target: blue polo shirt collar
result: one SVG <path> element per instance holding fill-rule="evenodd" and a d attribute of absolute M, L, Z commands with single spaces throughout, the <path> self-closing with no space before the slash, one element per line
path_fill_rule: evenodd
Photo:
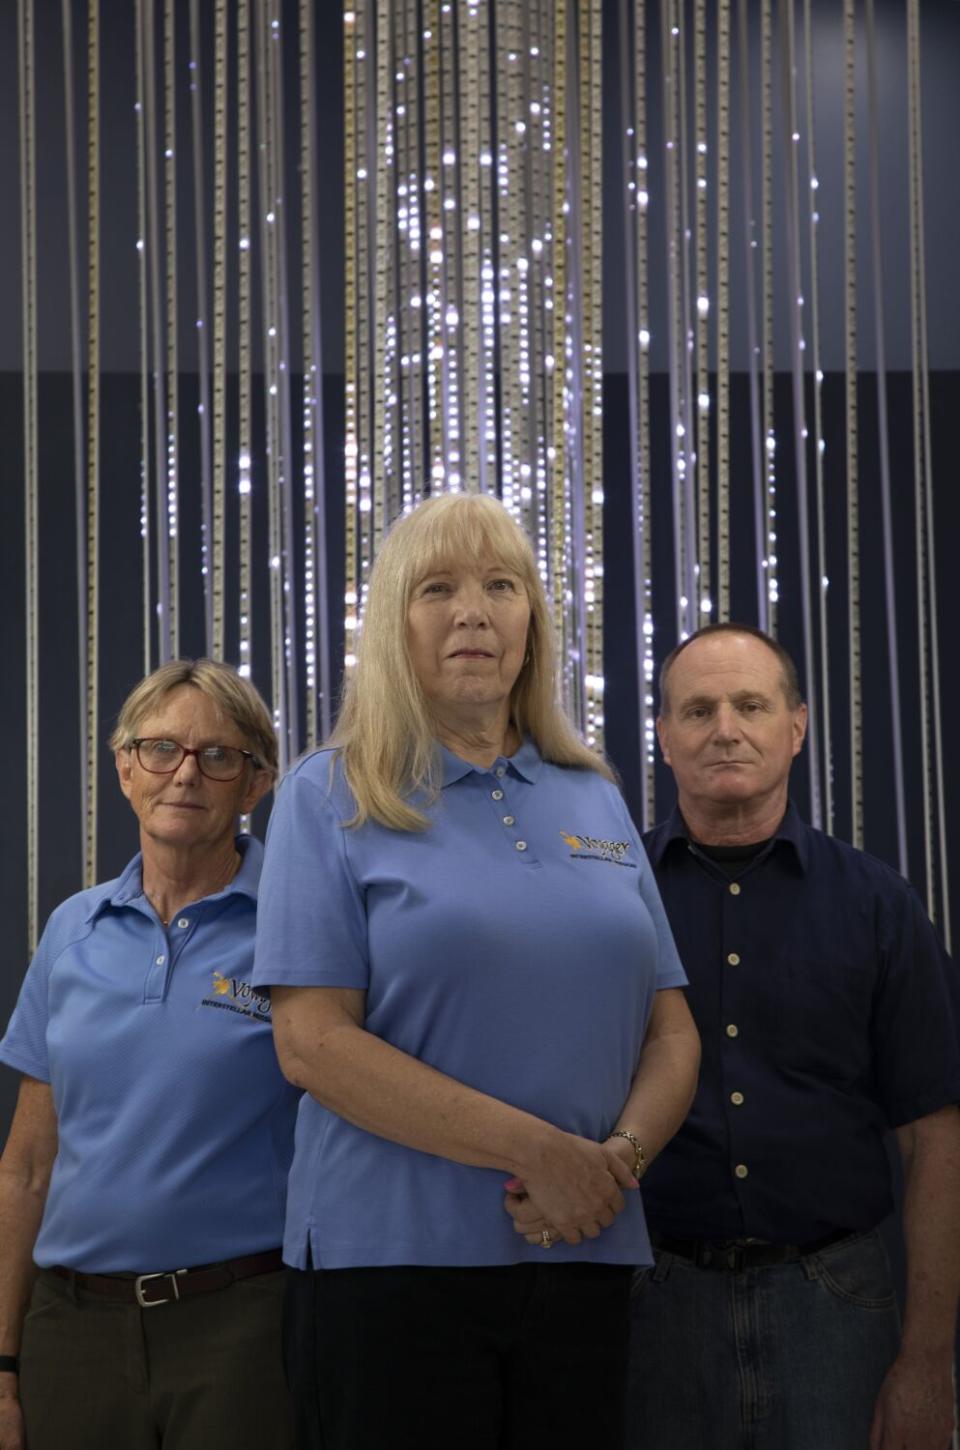
<path fill-rule="evenodd" d="M 808 830 L 791 800 L 780 825 L 774 836 L 771 848 L 782 842 L 787 844 L 793 851 L 802 870 L 807 873 L 810 864 Z M 686 843 L 689 839 L 689 832 L 678 805 L 675 805 L 663 831 L 649 842 L 649 852 L 653 867 L 657 868 L 668 848 L 678 840 Z"/>
<path fill-rule="evenodd" d="M 85 917 L 86 922 L 91 922 L 108 907 L 121 908 L 132 905 L 140 908 L 143 902 L 142 865 L 142 852 L 137 852 L 115 883 L 113 890 L 102 894 L 91 903 Z M 241 856 L 241 864 L 235 876 L 222 891 L 214 894 L 220 897 L 236 893 L 245 895 L 256 903 L 262 864 L 262 844 L 249 835 L 238 835 L 235 839 L 236 847 Z"/>
<path fill-rule="evenodd" d="M 543 763 L 539 750 L 531 738 L 527 737 L 513 756 L 504 758 L 504 762 L 510 771 L 531 784 L 536 781 L 540 773 Z M 478 772 L 482 769 L 464 760 L 442 745 L 440 749 L 443 775 L 442 789 L 462 779 L 472 772 Z"/>

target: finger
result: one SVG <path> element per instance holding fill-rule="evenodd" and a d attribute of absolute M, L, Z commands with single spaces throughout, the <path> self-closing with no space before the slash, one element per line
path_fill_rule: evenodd
<path fill-rule="evenodd" d="M 600 1226 L 594 1221 L 580 1226 L 582 1232 L 585 1238 L 594 1239 L 599 1237 L 601 1231 Z"/>
<path fill-rule="evenodd" d="M 615 1153 L 607 1156 L 606 1165 L 609 1171 L 621 1188 L 629 1190 L 636 1190 L 639 1186 L 638 1181 L 622 1161 Z"/>
<path fill-rule="evenodd" d="M 582 1241 L 582 1234 L 579 1228 L 575 1228 L 571 1227 L 560 1231 L 560 1236 L 564 1242 L 572 1246 L 578 1246 Z"/>
<path fill-rule="evenodd" d="M 626 1201 L 619 1187 L 614 1184 L 612 1191 L 609 1195 L 607 1201 L 607 1206 L 612 1214 L 615 1216 L 622 1212 L 626 1205 Z"/>
<path fill-rule="evenodd" d="M 525 1231 L 532 1231 L 541 1227 L 546 1221 L 543 1214 L 533 1206 L 525 1204 L 511 1215 L 516 1223 Z"/>
<path fill-rule="evenodd" d="M 607 1208 L 597 1215 L 596 1221 L 600 1228 L 605 1228 L 610 1226 L 613 1222 L 616 1216 L 612 1209 Z"/>

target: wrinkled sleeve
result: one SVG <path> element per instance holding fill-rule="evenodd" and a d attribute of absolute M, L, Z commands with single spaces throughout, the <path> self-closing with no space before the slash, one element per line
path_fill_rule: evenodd
<path fill-rule="evenodd" d="M 45 1082 L 50 1083 L 50 1071 L 46 1036 L 49 1016 L 49 980 L 53 954 L 52 941 L 52 923 L 49 923 L 42 936 L 35 955 L 26 975 L 6 1032 L 0 1044 L 0 1061 L 21 1072 Z"/>
<path fill-rule="evenodd" d="M 676 987 L 687 987 L 688 981 L 677 951 L 673 936 L 648 857 L 622 795 L 617 791 L 617 797 L 626 832 L 629 836 L 639 868 L 639 890 L 656 930 L 658 946 L 656 981 L 657 990 Z"/>
<path fill-rule="evenodd" d="M 366 989 L 369 975 L 365 905 L 347 859 L 346 828 L 327 781 L 329 758 L 313 757 L 284 779 L 272 812 L 267 833 L 264 863 L 259 889 L 257 931 L 253 984 L 264 988 L 275 985 L 320 986 Z"/>
<path fill-rule="evenodd" d="M 914 890 L 905 885 L 885 900 L 880 926 L 881 973 L 875 996 L 872 1026 L 878 1095 L 891 1127 L 901 1126 L 960 1100 L 960 985 L 957 966 L 947 955 Z"/>

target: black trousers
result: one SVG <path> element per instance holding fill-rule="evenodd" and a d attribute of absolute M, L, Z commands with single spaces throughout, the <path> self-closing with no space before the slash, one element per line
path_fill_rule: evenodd
<path fill-rule="evenodd" d="M 631 1269 L 621 1266 L 547 1263 L 487 1268 L 402 1267 L 289 1272 L 284 1319 L 285 1360 L 296 1413 L 299 1450 L 496 1450 L 620 1450 L 623 1444 Z"/>

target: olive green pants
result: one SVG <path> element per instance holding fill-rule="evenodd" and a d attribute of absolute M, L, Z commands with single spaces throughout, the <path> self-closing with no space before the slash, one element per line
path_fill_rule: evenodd
<path fill-rule="evenodd" d="M 25 1322 L 21 1348 L 20 1393 L 29 1450 L 289 1450 L 293 1445 L 292 1419 L 283 1374 L 281 1351 L 281 1315 L 284 1275 L 282 1270 L 237 1281 L 225 1289 L 146 1309 L 85 1294 L 51 1272 L 40 1271 Z"/>

